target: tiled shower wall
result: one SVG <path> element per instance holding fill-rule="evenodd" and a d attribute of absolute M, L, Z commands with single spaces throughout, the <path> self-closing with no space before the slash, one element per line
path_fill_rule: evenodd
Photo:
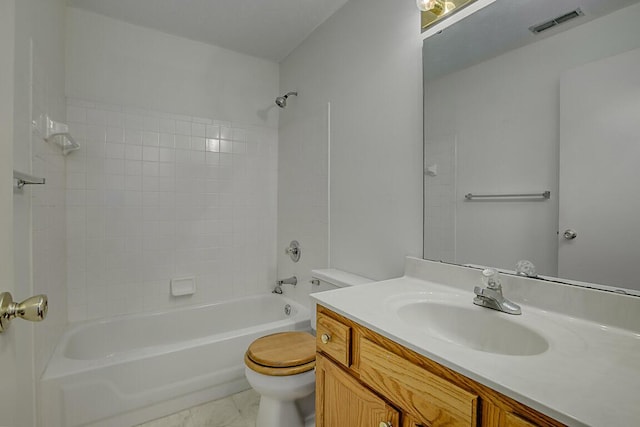
<path fill-rule="evenodd" d="M 275 278 L 276 261 L 277 195 L 277 129 L 220 121 L 213 118 L 191 117 L 69 99 L 66 113 L 72 132 L 83 148 L 69 155 L 67 161 L 67 213 L 68 299 L 69 320 L 73 321 L 187 305 L 206 303 L 266 291 Z M 171 278 L 196 277 L 197 291 L 194 296 L 173 297 L 169 294 Z"/>
<path fill-rule="evenodd" d="M 449 262 L 456 262 L 456 205 L 457 201 L 456 174 L 456 150 L 457 144 L 455 135 L 451 134 L 440 137 L 429 136 L 425 141 L 424 206 L 424 258 Z"/>

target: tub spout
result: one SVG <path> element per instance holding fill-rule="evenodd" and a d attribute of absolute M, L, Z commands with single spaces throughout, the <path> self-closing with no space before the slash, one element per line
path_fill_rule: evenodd
<path fill-rule="evenodd" d="M 276 284 L 279 286 L 285 284 L 289 284 L 295 286 L 297 285 L 297 279 L 296 275 L 285 279 L 277 280 Z"/>

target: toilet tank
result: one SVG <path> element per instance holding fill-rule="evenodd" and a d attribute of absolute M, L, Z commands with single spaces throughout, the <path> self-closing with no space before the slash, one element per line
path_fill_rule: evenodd
<path fill-rule="evenodd" d="M 311 293 L 327 291 L 351 286 L 355 286 L 373 282 L 375 281 L 362 276 L 336 269 L 318 269 L 311 272 L 313 279 L 318 281 L 318 285 L 312 285 Z M 316 303 L 312 302 L 310 307 L 311 311 L 311 326 L 314 331 L 316 330 Z"/>

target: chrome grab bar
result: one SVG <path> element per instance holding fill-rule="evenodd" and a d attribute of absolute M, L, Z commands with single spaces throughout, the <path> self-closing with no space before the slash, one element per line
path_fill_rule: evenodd
<path fill-rule="evenodd" d="M 536 197 L 546 199 L 550 199 L 551 195 L 551 191 L 545 191 L 541 193 L 533 193 L 511 194 L 475 194 L 469 193 L 465 195 L 465 199 L 470 200 L 478 198 L 529 198 Z"/>

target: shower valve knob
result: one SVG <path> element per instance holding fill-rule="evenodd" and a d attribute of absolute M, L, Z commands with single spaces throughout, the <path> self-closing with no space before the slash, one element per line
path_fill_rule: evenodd
<path fill-rule="evenodd" d="M 48 299 L 46 295 L 38 295 L 29 298 L 20 303 L 14 302 L 11 293 L 5 292 L 0 294 L 0 333 L 5 331 L 9 326 L 12 319 L 16 317 L 35 322 L 45 320 L 48 310 Z"/>
<path fill-rule="evenodd" d="M 298 262 L 300 258 L 301 254 L 301 249 L 298 241 L 294 240 L 292 241 L 291 241 L 289 246 L 285 248 L 285 254 L 289 255 L 293 262 Z"/>

